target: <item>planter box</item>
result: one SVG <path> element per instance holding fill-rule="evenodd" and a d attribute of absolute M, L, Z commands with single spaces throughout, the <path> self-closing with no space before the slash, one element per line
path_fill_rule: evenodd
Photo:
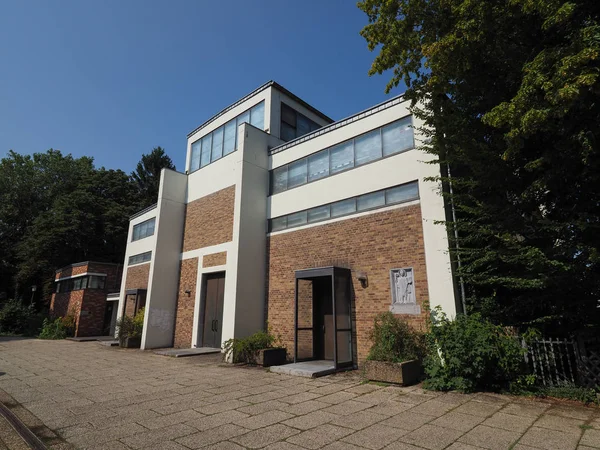
<path fill-rule="evenodd" d="M 286 360 L 286 348 L 270 348 L 268 349 L 263 349 L 258 351 L 257 356 L 256 363 L 261 366 L 266 367 L 275 366 L 285 364 Z"/>
<path fill-rule="evenodd" d="M 365 375 L 368 380 L 399 384 L 402 385 L 409 385 L 418 382 L 421 372 L 421 362 L 418 360 L 412 360 L 400 363 L 394 363 L 378 361 L 365 361 Z"/>
<path fill-rule="evenodd" d="M 123 349 L 124 348 L 140 348 L 141 344 L 141 337 L 128 337 L 126 338 L 125 338 L 122 344 Z"/>

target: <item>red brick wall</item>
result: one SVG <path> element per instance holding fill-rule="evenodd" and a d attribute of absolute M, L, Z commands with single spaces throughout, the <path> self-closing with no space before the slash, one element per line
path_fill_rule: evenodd
<path fill-rule="evenodd" d="M 125 285 L 126 290 L 131 289 L 147 289 L 149 276 L 150 263 L 145 263 L 147 264 L 142 264 L 133 266 L 127 268 L 126 287 Z"/>
<path fill-rule="evenodd" d="M 83 291 L 84 293 L 77 328 L 76 336 L 82 337 L 91 336 L 99 336 L 103 334 L 103 329 L 106 304 L 106 294 L 105 290 L 87 289 Z"/>
<path fill-rule="evenodd" d="M 176 348 L 190 348 L 192 345 L 192 337 L 194 310 L 196 290 L 196 284 L 198 269 L 198 262 L 199 258 L 189 258 L 191 259 L 182 260 L 180 264 L 180 277 L 175 318 L 174 337 L 174 342 L 173 346 Z M 191 291 L 189 295 L 185 292 L 187 290 Z"/>
<path fill-rule="evenodd" d="M 69 277 L 82 274 L 88 272 L 88 267 L 87 263 L 80 265 L 74 266 L 70 266 L 60 269 L 56 273 L 55 278 L 56 280 L 62 278 Z"/>
<path fill-rule="evenodd" d="M 54 318 L 61 317 L 72 316 L 75 320 L 75 336 L 77 336 L 77 330 L 79 325 L 80 313 L 82 306 L 85 290 L 70 291 L 72 292 L 56 293 L 52 294 L 50 306 L 50 316 Z"/>
<path fill-rule="evenodd" d="M 232 241 L 233 232 L 235 186 L 231 186 L 191 202 L 187 206 L 184 230 L 183 247 L 183 252 L 187 251 Z"/>
<path fill-rule="evenodd" d="M 353 319 L 355 350 L 359 363 L 365 360 L 371 344 L 368 336 L 375 316 L 381 312 L 389 310 L 391 299 L 389 271 L 394 268 L 413 267 L 416 298 L 422 309 L 421 316 L 404 316 L 414 327 L 424 329 L 427 312 L 428 295 L 423 240 L 421 211 L 419 204 L 300 230 L 270 236 L 268 240 L 268 292 L 267 319 L 274 332 L 281 335 L 289 355 L 293 355 L 294 325 L 294 294 L 295 270 L 328 266 L 346 267 L 352 269 L 353 299 Z M 367 273 L 369 285 L 363 289 L 356 277 L 356 272 Z"/>

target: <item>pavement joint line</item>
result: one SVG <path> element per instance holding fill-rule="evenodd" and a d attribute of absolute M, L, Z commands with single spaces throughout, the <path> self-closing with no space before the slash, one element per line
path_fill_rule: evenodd
<path fill-rule="evenodd" d="M 37 436 L 6 406 L 0 401 L 0 415 L 7 421 L 26 444 L 33 450 L 47 450 L 47 448 Z"/>

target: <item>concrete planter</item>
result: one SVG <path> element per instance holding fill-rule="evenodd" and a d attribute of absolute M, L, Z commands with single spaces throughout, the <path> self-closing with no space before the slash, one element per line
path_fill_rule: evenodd
<path fill-rule="evenodd" d="M 281 365 L 285 364 L 286 360 L 286 348 L 270 348 L 268 349 L 262 349 L 258 351 L 257 356 L 256 363 L 261 366 L 266 367 Z"/>
<path fill-rule="evenodd" d="M 141 344 L 141 337 L 126 337 L 123 342 L 122 345 L 123 348 L 140 348 Z"/>
<path fill-rule="evenodd" d="M 421 362 L 418 360 L 412 360 L 399 363 L 394 363 L 379 361 L 373 361 L 369 360 L 365 362 L 365 375 L 368 380 L 399 384 L 402 385 L 410 385 L 418 382 L 421 372 Z"/>

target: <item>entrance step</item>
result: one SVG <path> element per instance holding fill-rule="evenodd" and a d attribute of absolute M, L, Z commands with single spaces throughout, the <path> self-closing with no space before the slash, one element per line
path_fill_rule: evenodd
<path fill-rule="evenodd" d="M 328 375 L 335 372 L 335 366 L 333 361 L 325 360 L 317 360 L 315 361 L 309 361 L 269 367 L 271 372 L 303 377 L 312 378 Z"/>
<path fill-rule="evenodd" d="M 186 357 L 198 355 L 208 354 L 221 353 L 221 349 L 219 348 L 202 347 L 200 348 L 176 349 L 164 349 L 153 352 L 159 355 L 174 357 Z"/>
<path fill-rule="evenodd" d="M 102 345 L 111 347 L 113 346 L 117 346 L 119 345 L 119 341 L 114 339 L 110 340 L 99 340 L 99 344 Z"/>

